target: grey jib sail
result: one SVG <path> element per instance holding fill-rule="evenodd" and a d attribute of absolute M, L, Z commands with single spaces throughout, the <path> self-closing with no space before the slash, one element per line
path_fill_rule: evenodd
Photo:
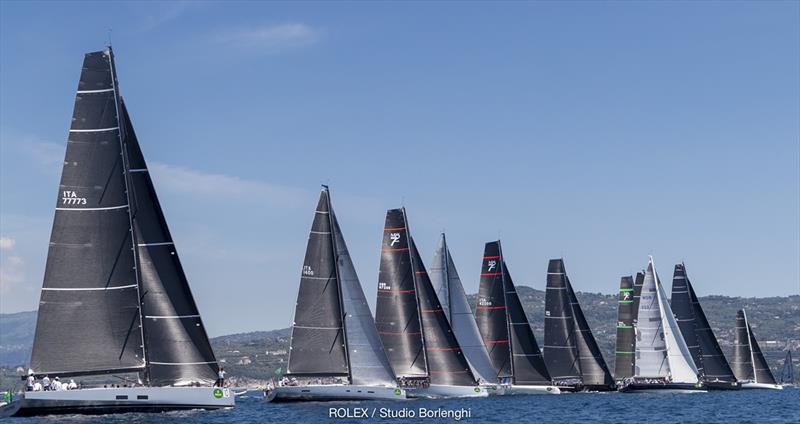
<path fill-rule="evenodd" d="M 593 335 L 575 294 L 572 288 L 569 278 L 567 276 L 567 289 L 573 312 L 575 334 L 582 381 L 582 385 L 596 387 L 601 386 L 610 387 L 614 386 L 614 380 L 611 375 L 597 343 Z"/>
<path fill-rule="evenodd" d="M 736 318 L 736 327 L 734 347 L 734 372 L 738 380 L 743 381 L 751 381 L 762 384 L 776 384 L 776 380 L 772 374 L 755 337 L 744 310 L 738 310 Z"/>
<path fill-rule="evenodd" d="M 412 266 L 415 277 L 419 312 L 421 319 L 422 335 L 425 348 L 429 375 L 431 384 L 468 386 L 477 384 L 475 378 L 461 350 L 425 269 L 413 239 L 409 236 L 411 251 Z"/>
<path fill-rule="evenodd" d="M 429 275 L 449 322 L 461 348 L 475 376 L 487 382 L 494 382 L 497 374 L 493 367 L 477 326 L 473 313 L 446 242 L 445 234 L 442 235 L 429 270 Z"/>
<path fill-rule="evenodd" d="M 117 93 L 111 51 L 92 52 L 85 56 L 76 98 L 54 217 L 31 359 L 31 367 L 35 372 L 61 376 L 141 370 L 145 365 L 139 306 L 139 289 L 137 283 L 123 150 L 117 113 Z"/>
<path fill-rule="evenodd" d="M 375 323 L 394 374 L 398 377 L 428 377 L 425 354 L 423 348 L 419 313 L 417 309 L 416 291 L 409 250 L 408 232 L 406 226 L 405 212 L 402 208 L 387 211 L 383 236 L 376 307 Z"/>
<path fill-rule="evenodd" d="M 187 385 L 197 383 L 205 385 L 213 384 L 217 376 L 218 365 L 200 316 L 154 188 L 153 183 L 135 134 L 125 104 L 121 102 L 122 119 L 129 174 L 132 214 L 138 259 L 141 291 L 141 302 L 148 367 L 145 376 L 151 385 Z"/>
<path fill-rule="evenodd" d="M 517 293 L 506 264 L 503 260 L 502 266 L 510 333 L 512 361 L 512 374 L 513 383 L 519 385 L 545 385 L 551 383 L 551 378 L 540 350 L 531 328 L 522 304 Z M 502 248 L 499 254 L 502 258 Z"/>
<path fill-rule="evenodd" d="M 336 249 L 338 272 L 342 294 L 342 305 L 344 310 L 346 342 L 352 384 L 363 385 L 371 385 L 394 386 L 396 382 L 384 350 L 365 296 L 354 267 L 348 250 L 332 206 L 329 206 L 330 214 L 333 225 L 334 241 Z M 323 187 L 323 192 L 328 192 L 327 187 Z M 327 199 L 330 203 L 330 193 Z"/>
<path fill-rule="evenodd" d="M 562 259 L 550 260 L 548 265 L 545 310 L 545 334 L 544 355 L 548 370 L 556 383 L 571 384 L 580 384 L 580 366 L 575 336 L 574 319 L 567 286 L 566 275 Z"/>
<path fill-rule="evenodd" d="M 683 264 L 677 264 L 675 269 L 673 281 L 671 305 L 676 316 L 682 333 L 703 380 L 713 382 L 735 382 L 736 378 L 721 349 L 691 284 Z M 694 339 L 697 343 L 697 349 L 692 348 L 692 328 L 687 328 L 689 323 L 693 323 Z M 690 302 L 691 308 L 691 314 L 687 313 L 685 303 Z"/>
<path fill-rule="evenodd" d="M 618 302 L 618 319 L 616 329 L 616 347 L 615 378 L 619 380 L 634 376 L 635 354 L 635 336 L 634 319 L 635 311 L 633 307 L 633 302 L 634 281 L 632 276 L 625 276 L 621 278 Z"/>
<path fill-rule="evenodd" d="M 781 374 L 780 381 L 781 384 L 794 384 L 794 369 L 792 359 L 791 351 L 787 349 Z"/>
<path fill-rule="evenodd" d="M 323 191 L 320 196 L 309 236 L 305 258 L 301 272 L 301 277 L 291 337 L 287 370 L 290 375 L 306 375 L 349 376 L 349 371 L 345 345 L 338 272 L 336 265 L 336 254 L 333 242 L 329 203 L 327 192 Z"/>
<path fill-rule="evenodd" d="M 491 360 L 499 378 L 511 377 L 511 357 L 509 328 L 506 309 L 506 300 L 499 240 L 486 243 L 481 268 L 477 306 L 475 315 L 478 327 Z"/>

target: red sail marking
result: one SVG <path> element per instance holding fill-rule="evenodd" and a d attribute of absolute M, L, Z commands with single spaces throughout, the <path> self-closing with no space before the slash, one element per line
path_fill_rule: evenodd
<path fill-rule="evenodd" d="M 414 289 L 408 290 L 401 290 L 383 289 L 378 289 L 378 292 L 391 293 L 414 293 L 415 291 Z"/>
<path fill-rule="evenodd" d="M 495 344 L 508 343 L 511 341 L 507 339 L 504 340 L 485 340 L 483 341 L 487 344 Z"/>
<path fill-rule="evenodd" d="M 489 310 L 500 309 L 506 309 L 506 306 L 477 306 L 477 309 Z"/>
<path fill-rule="evenodd" d="M 481 273 L 480 276 L 498 276 L 502 275 L 501 271 L 496 273 Z"/>

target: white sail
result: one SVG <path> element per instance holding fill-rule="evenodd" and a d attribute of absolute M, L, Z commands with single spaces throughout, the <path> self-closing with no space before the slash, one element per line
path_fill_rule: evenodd
<path fill-rule="evenodd" d="M 460 279 L 446 244 L 445 236 L 443 233 L 429 271 L 429 276 L 434 287 L 439 300 L 462 350 L 475 377 L 481 379 L 485 382 L 495 382 L 497 373 L 493 367 L 479 331 Z"/>
<path fill-rule="evenodd" d="M 659 302 L 661 315 L 661 325 L 663 329 L 664 338 L 671 377 L 671 381 L 677 383 L 699 383 L 697 367 L 692 358 L 688 348 L 676 321 L 663 288 L 658 278 L 654 263 L 651 256 L 648 268 L 648 274 L 651 268 L 657 290 L 656 294 Z"/>
<path fill-rule="evenodd" d="M 659 299 L 654 267 L 652 261 L 648 265 L 642 287 L 638 312 L 638 324 L 636 328 L 636 349 L 635 376 L 647 378 L 664 378 L 670 375 L 670 364 L 667 358 L 665 339 L 661 316 L 661 303 Z"/>
<path fill-rule="evenodd" d="M 331 208 L 331 215 L 335 237 L 338 271 L 341 284 L 343 308 L 348 356 L 351 378 L 351 384 L 371 386 L 396 386 L 396 381 L 375 326 L 374 321 L 337 221 Z"/>

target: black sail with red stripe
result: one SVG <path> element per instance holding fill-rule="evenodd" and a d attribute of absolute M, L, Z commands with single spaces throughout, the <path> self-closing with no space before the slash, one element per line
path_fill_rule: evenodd
<path fill-rule="evenodd" d="M 516 291 L 515 286 L 504 260 L 502 264 L 508 318 L 510 331 L 512 362 L 513 383 L 519 385 L 551 385 L 551 378 L 544 361 L 544 359 L 531 328 L 522 304 Z"/>
<path fill-rule="evenodd" d="M 505 290 L 503 282 L 502 261 L 499 241 L 486 242 L 482 263 L 476 313 L 476 319 L 478 327 L 495 370 L 497 370 L 497 377 L 503 378 L 512 376 L 509 326 L 506 311 L 506 303 Z"/>
<path fill-rule="evenodd" d="M 376 307 L 375 323 L 394 374 L 398 377 L 426 377 L 428 373 L 422 338 L 420 320 L 417 303 L 414 275 L 409 248 L 408 234 L 404 209 L 392 209 L 387 212 L 383 236 Z"/>
<path fill-rule="evenodd" d="M 418 304 L 429 375 L 431 384 L 440 385 L 448 385 L 469 386 L 476 385 L 476 380 L 454 334 L 412 238 L 410 238 L 412 267 L 414 271 Z"/>

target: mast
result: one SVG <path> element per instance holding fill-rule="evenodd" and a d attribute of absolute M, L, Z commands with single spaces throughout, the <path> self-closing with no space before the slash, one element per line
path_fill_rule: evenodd
<path fill-rule="evenodd" d="M 746 314 L 742 311 L 743 313 L 749 339 L 751 359 L 753 364 L 753 373 L 755 383 L 770 384 L 774 385 L 777 384 L 775 379 L 753 333 L 748 321 Z"/>
<path fill-rule="evenodd" d="M 512 322 L 509 311 L 509 298 L 506 266 L 503 255 L 500 240 L 497 241 L 498 255 L 500 264 L 501 276 L 501 284 L 503 288 L 504 305 L 505 305 L 506 324 L 509 342 L 508 344 L 508 348 L 510 371 L 510 375 L 512 382 L 516 381 L 515 376 L 516 376 L 514 358 L 514 338 Z"/>
<path fill-rule="evenodd" d="M 742 381 L 751 381 L 755 380 L 755 371 L 750 343 L 749 333 L 744 310 L 737 310 L 735 325 L 734 353 L 732 362 L 733 366 L 733 370 L 737 380 Z"/>
<path fill-rule="evenodd" d="M 410 264 L 415 291 L 416 307 L 417 318 L 420 324 L 420 336 L 424 363 L 428 378 L 431 379 L 430 366 L 428 361 L 427 346 L 425 336 L 425 326 L 424 321 L 422 318 L 422 311 L 420 299 L 420 295 L 419 272 L 425 272 L 424 270 L 420 271 L 415 259 L 415 253 L 417 257 L 418 255 L 413 239 L 411 235 L 405 209 L 403 206 L 400 211 L 402 211 L 403 223 L 406 229 L 406 233 L 408 240 L 408 244 L 410 260 Z"/>
<path fill-rule="evenodd" d="M 476 322 L 485 347 L 490 358 L 492 366 L 496 373 L 496 378 L 512 377 L 511 360 L 510 334 L 509 330 L 503 268 L 499 241 L 485 243 L 480 274 L 480 282 L 475 317 Z"/>
<path fill-rule="evenodd" d="M 750 363 L 752 366 L 753 378 L 755 383 L 758 383 L 758 377 L 756 372 L 756 368 L 754 355 L 752 342 L 753 338 L 751 333 L 751 329 L 749 323 L 747 319 L 746 311 L 742 310 L 747 337 L 748 345 L 749 345 Z"/>

